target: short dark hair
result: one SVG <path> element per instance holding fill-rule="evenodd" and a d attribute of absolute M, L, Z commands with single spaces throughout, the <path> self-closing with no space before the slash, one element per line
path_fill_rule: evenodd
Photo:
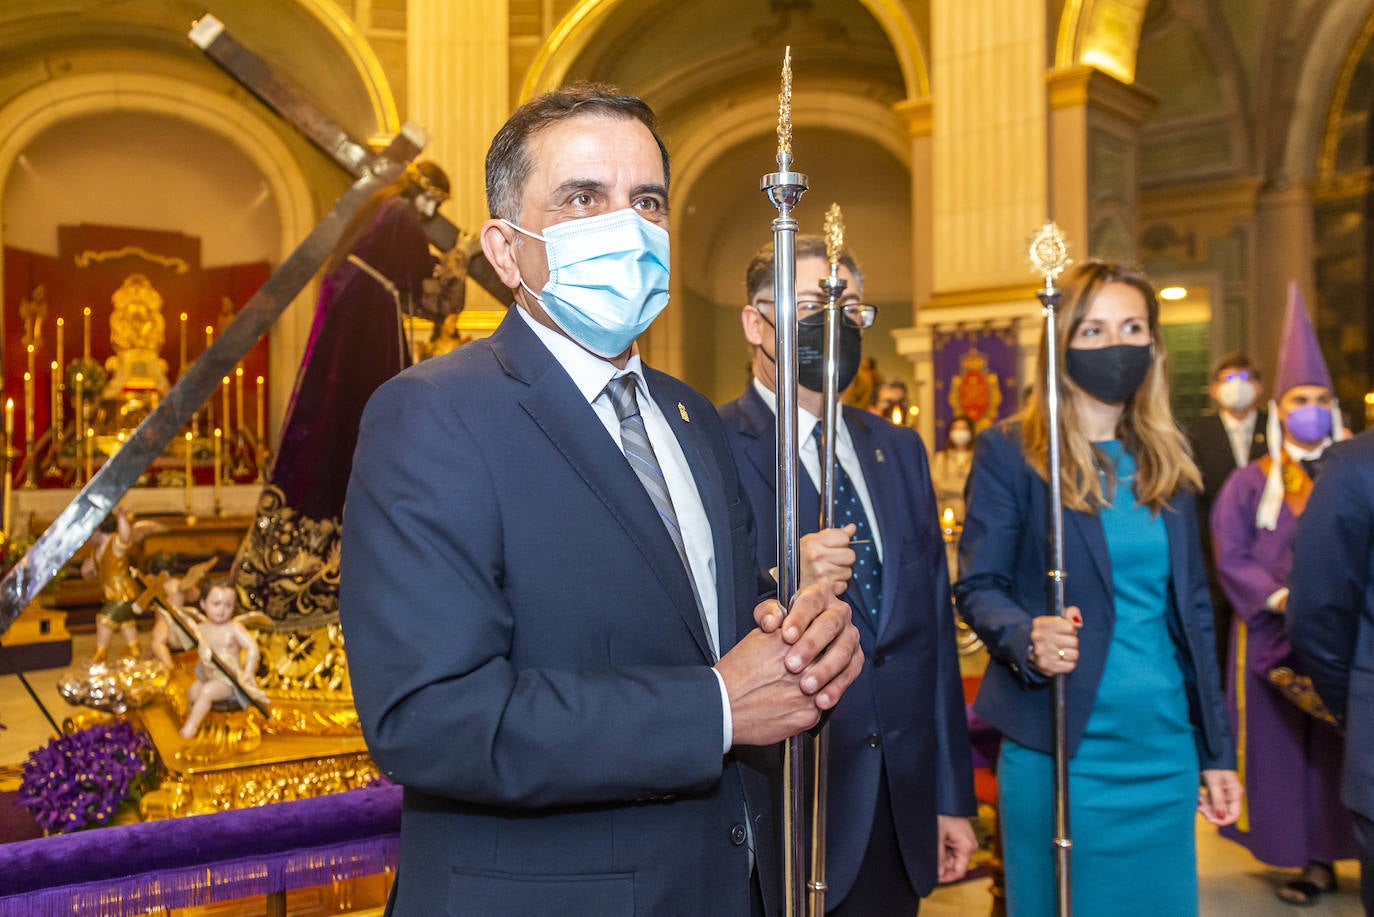
<path fill-rule="evenodd" d="M 491 217 L 519 222 L 523 189 L 532 167 L 528 151 L 529 140 L 540 131 L 558 122 L 574 116 L 593 114 L 612 118 L 637 120 L 648 128 L 659 148 L 662 158 L 665 190 L 668 186 L 670 165 L 667 147 L 657 130 L 657 119 L 651 108 L 639 98 L 622 94 L 614 87 L 603 83 L 577 82 L 528 101 L 515 110 L 493 139 L 486 156 L 485 165 L 486 196 Z"/>
<path fill-rule="evenodd" d="M 1248 355 L 1241 351 L 1233 351 L 1220 358 L 1212 365 L 1209 379 L 1214 382 L 1225 370 L 1247 370 L 1256 381 L 1262 377 L 1258 366 L 1252 361 Z"/>
<path fill-rule="evenodd" d="M 746 271 L 746 298 L 751 301 L 761 290 L 771 287 L 774 281 L 774 262 L 773 243 L 770 241 L 762 246 L 754 255 Z M 828 250 L 823 236 L 802 234 L 797 236 L 794 245 L 796 259 L 818 257 L 828 260 Z M 849 249 L 843 248 L 838 262 L 850 270 L 859 286 L 863 286 L 863 273 Z"/>

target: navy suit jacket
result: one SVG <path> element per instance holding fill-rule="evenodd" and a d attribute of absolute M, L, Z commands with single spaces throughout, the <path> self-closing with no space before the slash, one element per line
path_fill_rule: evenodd
<path fill-rule="evenodd" d="M 1346 743 L 1341 798 L 1350 809 L 1374 820 L 1374 430 L 1327 449 L 1312 493 L 1298 522 L 1286 620 L 1289 636 L 1301 670 L 1311 677 L 1324 702 L 1346 724 Z"/>
<path fill-rule="evenodd" d="M 748 917 L 751 860 L 745 822 L 751 812 L 754 853 L 766 898 L 775 901 L 777 844 L 770 799 L 779 749 L 737 749 L 723 756 L 723 701 L 687 573 L 643 485 L 567 374 L 513 309 L 493 336 L 413 367 L 380 387 L 366 408 L 345 509 L 340 610 L 356 703 L 369 749 L 383 772 L 405 786 L 400 867 L 390 908 L 397 915 L 686 915 Z M 712 527 L 722 646 L 728 649 L 751 627 L 759 592 L 750 515 L 718 417 L 709 401 L 669 376 L 646 369 L 648 385 L 684 450 Z"/>
<path fill-rule="evenodd" d="M 961 613 L 987 645 L 994 661 L 985 672 L 974 709 L 1003 733 L 1022 745 L 1047 753 L 1052 752 L 1049 680 L 1027 665 L 1032 617 L 1048 614 L 1048 485 L 1024 459 L 1018 424 L 1008 423 L 987 429 L 978 437 L 968 485 L 968 507 L 960 544 L 960 579 L 954 586 Z M 1216 657 L 1211 606 L 1202 556 L 1193 494 L 1180 489 L 1162 513 L 1167 535 L 1171 575 L 1168 621 L 1189 696 L 1190 717 L 1196 732 L 1201 769 L 1235 769 L 1235 752 L 1226 717 Z M 1114 603 L 1110 557 L 1100 517 L 1064 509 L 1065 602 L 1083 609 L 1086 624 L 1079 632 L 1080 658 L 1068 681 L 1068 741 L 1071 755 L 1082 740 L 1105 664 L 1114 624 Z"/>
<path fill-rule="evenodd" d="M 884 764 L 901 851 L 915 891 L 923 897 L 934 887 L 938 871 L 937 814 L 976 815 L 968 737 L 945 550 L 925 452 L 917 433 L 865 412 L 846 407 L 843 412 L 873 502 L 883 546 L 882 603 L 875 625 L 868 613 L 853 613 L 867 662 L 829 719 L 827 869 L 828 901 L 840 902 L 851 889 L 867 845 Z M 776 565 L 776 417 L 751 384 L 743 396 L 720 410 L 738 464 L 740 478 L 759 524 L 758 563 L 765 571 Z M 802 473 L 799 521 L 803 534 L 817 530 L 820 517 L 819 494 Z"/>

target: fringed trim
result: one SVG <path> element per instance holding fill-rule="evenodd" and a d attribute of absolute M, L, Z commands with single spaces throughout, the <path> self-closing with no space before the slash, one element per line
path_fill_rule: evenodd
<path fill-rule="evenodd" d="M 386 836 L 281 854 L 264 858 L 248 858 L 205 865 L 184 867 L 74 886 L 64 886 L 0 898 L 0 917 L 69 917 L 73 914 L 88 914 L 103 917 L 133 917 L 158 909 L 177 909 L 325 884 L 339 879 L 376 874 L 395 867 L 399 854 L 399 835 Z"/>

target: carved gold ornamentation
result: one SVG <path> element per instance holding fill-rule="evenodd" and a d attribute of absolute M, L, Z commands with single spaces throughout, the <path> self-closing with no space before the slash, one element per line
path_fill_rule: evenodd
<path fill-rule="evenodd" d="M 838 203 L 832 203 L 826 214 L 823 229 L 827 252 L 827 260 L 832 266 L 838 264 L 844 249 L 845 227 L 842 212 Z"/>
<path fill-rule="evenodd" d="M 126 246 L 116 250 L 98 251 L 86 250 L 76 255 L 74 261 L 78 268 L 87 268 L 90 264 L 132 256 L 139 257 L 146 261 L 174 270 L 179 274 L 186 274 L 189 270 L 189 264 L 179 257 L 158 255 L 136 246 Z"/>
<path fill-rule="evenodd" d="M 777 129 L 778 144 L 777 159 L 779 167 L 785 171 L 789 166 L 792 155 L 792 129 L 791 110 L 793 82 L 790 53 L 790 45 L 785 50 L 780 89 L 778 96 L 779 110 Z"/>
<path fill-rule="evenodd" d="M 1044 224 L 1031 241 L 1029 251 L 1030 260 L 1034 270 L 1043 276 L 1048 288 L 1053 288 L 1054 283 L 1060 275 L 1072 262 L 1068 255 L 1068 246 L 1061 231 L 1055 222 L 1051 221 Z"/>
<path fill-rule="evenodd" d="M 313 520 L 288 507 L 281 489 L 270 485 L 263 488 L 253 523 L 234 563 L 239 606 L 264 612 L 277 630 L 304 631 L 337 621 L 340 542 L 338 519 Z M 289 662 L 287 675 L 298 679 L 312 672 L 317 662 L 311 661 L 305 645 L 294 647 L 296 658 Z"/>
<path fill-rule="evenodd" d="M 264 764 L 217 770 L 207 770 L 171 776 L 140 800 L 140 815 L 146 820 L 248 808 L 265 804 L 316 797 L 366 786 L 381 776 L 378 769 L 365 752 L 345 755 L 315 758 L 276 764 Z"/>
<path fill-rule="evenodd" d="M 111 343 L 117 353 L 133 349 L 142 349 L 159 352 L 165 342 L 165 322 L 162 315 L 163 299 L 145 275 L 131 273 L 123 282 L 121 286 L 112 296 L 113 309 L 110 317 Z"/>

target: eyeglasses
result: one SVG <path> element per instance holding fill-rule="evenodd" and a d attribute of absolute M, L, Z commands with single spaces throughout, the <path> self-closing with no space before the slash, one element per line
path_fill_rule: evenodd
<path fill-rule="evenodd" d="M 862 329 L 870 328 L 876 320 L 877 307 L 870 304 L 849 302 L 840 304 L 842 320 L 849 326 Z M 828 301 L 800 300 L 797 303 L 797 321 L 799 325 L 814 326 L 824 324 Z M 775 304 L 772 300 L 759 300 L 755 305 L 755 309 L 767 308 L 772 309 Z"/>
<path fill-rule="evenodd" d="M 1222 381 L 1252 381 L 1252 373 L 1247 370 L 1226 370 L 1221 377 Z"/>

